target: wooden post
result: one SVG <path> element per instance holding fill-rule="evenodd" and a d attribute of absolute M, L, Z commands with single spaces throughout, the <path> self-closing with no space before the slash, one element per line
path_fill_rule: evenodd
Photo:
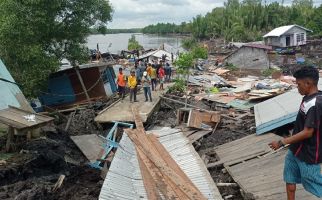
<path fill-rule="evenodd" d="M 9 126 L 8 131 L 7 137 L 6 148 L 6 152 L 9 152 L 10 150 L 11 144 L 13 139 L 14 133 L 14 128 Z"/>
<path fill-rule="evenodd" d="M 185 104 L 185 108 L 187 108 L 188 98 L 188 93 L 189 81 L 189 77 L 190 71 L 188 67 L 187 83 L 186 93 Z"/>
<path fill-rule="evenodd" d="M 79 70 L 79 66 L 75 66 L 74 68 L 78 77 L 79 80 L 81 84 L 83 90 L 89 103 L 91 103 L 90 97 L 88 93 L 82 78 L 80 73 Z"/>

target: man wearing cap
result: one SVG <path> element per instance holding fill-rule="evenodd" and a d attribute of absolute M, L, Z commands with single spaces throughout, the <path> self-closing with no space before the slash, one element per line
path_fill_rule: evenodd
<path fill-rule="evenodd" d="M 130 101 L 131 103 L 134 96 L 134 102 L 137 102 L 136 98 L 137 90 L 137 80 L 135 75 L 135 71 L 133 70 L 131 70 L 131 74 L 128 78 L 128 85 L 130 89 Z"/>

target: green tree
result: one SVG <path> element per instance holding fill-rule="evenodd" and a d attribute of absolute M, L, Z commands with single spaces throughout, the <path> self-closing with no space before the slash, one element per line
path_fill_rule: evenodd
<path fill-rule="evenodd" d="M 82 63 L 86 61 L 88 56 L 88 51 L 85 47 L 86 39 L 91 31 L 90 27 L 95 27 L 104 34 L 107 22 L 111 20 L 112 9 L 108 1 L 104 0 L 26 0 L 0 0 L 0 56 L 7 66 L 17 82 L 21 85 L 24 93 L 27 97 L 36 96 L 44 84 L 50 73 L 54 72 L 58 69 L 60 60 L 67 58 L 73 65 L 76 61 Z"/>
<path fill-rule="evenodd" d="M 193 48 L 191 53 L 192 53 L 194 59 L 199 59 L 197 58 L 203 59 L 207 59 L 208 57 L 208 50 L 206 48 L 199 46 L 197 46 Z"/>
<path fill-rule="evenodd" d="M 143 48 L 136 39 L 135 36 L 136 35 L 132 35 L 128 42 L 128 50 L 138 50 Z"/>

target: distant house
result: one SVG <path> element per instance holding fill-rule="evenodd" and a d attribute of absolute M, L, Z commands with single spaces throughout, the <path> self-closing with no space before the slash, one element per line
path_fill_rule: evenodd
<path fill-rule="evenodd" d="M 82 87 L 80 80 L 77 75 L 76 70 L 71 66 L 62 66 L 59 71 L 55 73 L 50 75 L 48 82 L 47 91 L 42 94 L 39 98 L 40 102 L 44 105 L 50 107 L 69 107 L 75 104 L 80 104 L 86 102 L 87 98 Z M 116 76 L 113 67 L 114 63 L 102 62 L 94 63 L 79 65 L 79 71 L 90 99 L 105 99 L 110 96 L 117 91 L 117 87 L 115 81 Z"/>
<path fill-rule="evenodd" d="M 306 44 L 307 38 L 307 32 L 312 32 L 312 31 L 308 29 L 298 25 L 289 25 L 287 26 L 283 26 L 276 28 L 270 32 L 263 36 L 266 45 L 270 45 L 276 47 L 290 47 L 302 45 Z"/>
<path fill-rule="evenodd" d="M 33 110 L 20 89 L 2 61 L 0 60 L 0 97 L 1 95 L 0 102 L 0 110 L 2 110 L 8 108 L 9 106 L 13 106 L 24 110 L 32 112 Z"/>
<path fill-rule="evenodd" d="M 228 64 L 232 64 L 238 68 L 249 69 L 268 69 L 270 64 L 268 55 L 268 51 L 272 50 L 272 48 L 273 47 L 259 44 L 245 44 L 225 58 L 224 62 Z"/>

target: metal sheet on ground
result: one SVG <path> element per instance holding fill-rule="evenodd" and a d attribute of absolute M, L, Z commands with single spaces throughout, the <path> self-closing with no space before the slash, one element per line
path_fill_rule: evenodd
<path fill-rule="evenodd" d="M 92 134 L 90 135 L 72 136 L 70 137 L 82 152 L 90 162 L 94 163 L 99 157 L 100 153 L 102 149 L 102 146 L 104 142 L 103 139 L 94 134 Z"/>

